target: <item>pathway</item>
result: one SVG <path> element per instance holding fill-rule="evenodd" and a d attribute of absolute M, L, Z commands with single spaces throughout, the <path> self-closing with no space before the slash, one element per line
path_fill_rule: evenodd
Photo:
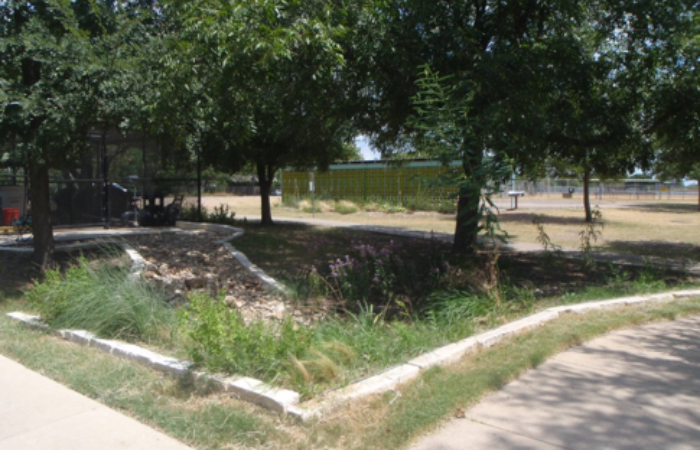
<path fill-rule="evenodd" d="M 452 420 L 434 434 L 415 444 L 409 450 L 554 449 L 700 449 L 700 316 L 671 322 L 657 323 L 613 333 L 558 355 L 468 410 L 465 418 Z"/>
<path fill-rule="evenodd" d="M 191 450 L 191 448 L 155 430 L 82 395 L 75 392 L 62 385 L 36 373 L 9 359 L 0 355 L 0 449 L 5 450 Z"/>

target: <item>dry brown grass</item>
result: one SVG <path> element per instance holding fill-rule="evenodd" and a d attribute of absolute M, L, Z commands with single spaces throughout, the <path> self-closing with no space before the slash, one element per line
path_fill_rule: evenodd
<path fill-rule="evenodd" d="M 604 225 L 602 237 L 595 245 L 602 250 L 664 257 L 679 257 L 700 260 L 700 213 L 694 200 L 659 200 L 639 201 L 632 199 L 610 199 L 601 203 Z M 502 207 L 500 214 L 501 225 L 513 242 L 536 243 L 537 230 L 531 221 L 535 215 L 539 215 L 545 230 L 553 243 L 569 249 L 579 249 L 579 233 L 583 226 L 584 213 L 578 203 L 554 198 L 542 198 L 530 202 L 527 206 L 511 212 Z M 338 222 L 387 226 L 417 230 L 453 233 L 455 224 L 453 215 L 424 212 L 388 214 L 380 212 L 361 212 L 345 215 L 332 212 L 316 213 L 316 218 Z M 260 201 L 258 197 L 204 197 L 204 205 L 211 209 L 226 201 L 238 217 L 246 216 L 253 220 L 260 217 Z M 273 218 L 312 218 L 311 214 L 297 209 L 280 206 L 280 197 L 272 197 Z"/>
<path fill-rule="evenodd" d="M 599 249 L 609 251 L 666 257 L 681 257 L 700 260 L 700 213 L 691 209 L 678 207 L 684 205 L 648 204 L 628 208 L 610 209 L 602 209 L 604 227 L 601 238 L 596 244 Z M 508 212 L 501 215 L 501 224 L 515 242 L 536 242 L 537 231 L 531 220 L 538 214 L 552 242 L 565 248 L 579 248 L 579 235 L 584 223 L 581 211 L 569 210 L 524 211 Z"/>

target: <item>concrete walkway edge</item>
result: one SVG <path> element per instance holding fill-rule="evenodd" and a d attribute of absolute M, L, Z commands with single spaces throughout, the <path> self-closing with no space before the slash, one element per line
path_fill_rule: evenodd
<path fill-rule="evenodd" d="M 4 450 L 145 450 L 191 450 L 191 448 L 162 433 L 71 390 L 56 382 L 38 374 L 7 358 L 0 356 L 0 447 Z"/>

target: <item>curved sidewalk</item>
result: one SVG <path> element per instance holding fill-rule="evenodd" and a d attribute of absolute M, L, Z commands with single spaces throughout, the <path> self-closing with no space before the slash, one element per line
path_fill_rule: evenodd
<path fill-rule="evenodd" d="M 613 333 L 559 354 L 465 412 L 465 418 L 453 419 L 434 434 L 421 440 L 410 450 L 506 449 L 700 449 L 700 316 L 669 322 L 656 323 Z"/>
<path fill-rule="evenodd" d="M 191 448 L 155 430 L 34 372 L 7 358 L 0 356 L 0 449 L 5 450 L 191 450 Z"/>

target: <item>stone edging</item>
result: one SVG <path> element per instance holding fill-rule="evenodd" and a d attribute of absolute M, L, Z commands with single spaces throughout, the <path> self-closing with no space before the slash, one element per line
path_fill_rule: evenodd
<path fill-rule="evenodd" d="M 423 371 L 434 366 L 447 366 L 457 362 L 467 355 L 495 345 L 511 335 L 537 328 L 565 313 L 581 313 L 598 309 L 652 302 L 669 302 L 676 299 L 700 296 L 700 289 L 695 289 L 644 296 L 637 296 L 554 307 L 526 317 L 494 329 L 433 350 L 411 360 L 406 363 L 389 369 L 382 373 L 362 380 L 326 394 L 323 398 L 311 400 L 301 407 L 292 409 L 288 412 L 303 420 L 318 417 L 350 401 L 367 396 L 393 390 L 398 386 L 414 379 Z"/>
<path fill-rule="evenodd" d="M 266 384 L 259 380 L 246 377 L 228 377 L 208 374 L 192 370 L 193 366 L 191 362 L 174 359 L 131 344 L 113 340 L 99 339 L 94 334 L 84 330 L 56 330 L 53 335 L 77 344 L 95 348 L 123 359 L 133 361 L 171 376 L 189 378 L 202 382 L 218 390 L 231 393 L 243 400 L 254 403 L 279 413 L 286 413 L 289 406 L 300 403 L 300 395 L 293 391 L 275 388 Z M 34 328 L 49 330 L 39 317 L 19 312 L 13 312 L 6 315 L 12 319 Z"/>
<path fill-rule="evenodd" d="M 229 241 L 243 236 L 245 232 L 243 229 L 228 225 L 222 224 L 216 224 L 200 222 L 190 222 L 178 221 L 176 224 L 177 227 L 190 230 L 197 229 L 226 232 L 232 232 L 231 236 L 221 240 L 215 241 L 215 243 L 222 244 L 238 261 L 241 264 L 267 286 L 283 293 L 287 293 L 287 288 L 250 261 L 245 254 L 236 249 Z"/>
<path fill-rule="evenodd" d="M 130 245 L 121 241 L 102 241 L 98 242 L 89 242 L 56 246 L 56 249 L 59 249 L 63 251 L 70 251 L 91 248 L 97 248 L 104 245 L 115 245 L 120 247 L 127 255 L 131 259 L 130 276 L 136 278 L 141 276 L 145 263 L 145 261 L 141 255 Z M 7 247 L 2 249 L 4 251 L 21 253 L 34 251 L 30 248 L 15 248 Z"/>
<path fill-rule="evenodd" d="M 93 334 L 83 330 L 61 330 L 54 333 L 64 339 L 84 345 L 94 347 L 124 359 L 133 360 L 152 368 L 176 376 L 185 376 L 204 381 L 218 389 L 232 394 L 243 400 L 251 402 L 277 412 L 290 415 L 304 421 L 316 418 L 353 400 L 396 389 L 399 385 L 415 379 L 422 371 L 434 366 L 446 366 L 457 362 L 467 355 L 495 345 L 511 335 L 537 328 L 565 313 L 583 313 L 590 310 L 653 302 L 668 302 L 678 299 L 700 296 L 700 289 L 695 289 L 643 296 L 636 296 L 555 307 L 534 314 L 494 329 L 430 351 L 403 364 L 389 369 L 377 375 L 366 378 L 300 405 L 300 395 L 294 391 L 274 388 L 259 380 L 246 377 L 226 377 L 191 371 L 191 363 L 170 358 L 130 344 L 96 338 Z M 38 317 L 16 312 L 6 314 L 11 318 L 33 327 L 47 328 Z"/>

